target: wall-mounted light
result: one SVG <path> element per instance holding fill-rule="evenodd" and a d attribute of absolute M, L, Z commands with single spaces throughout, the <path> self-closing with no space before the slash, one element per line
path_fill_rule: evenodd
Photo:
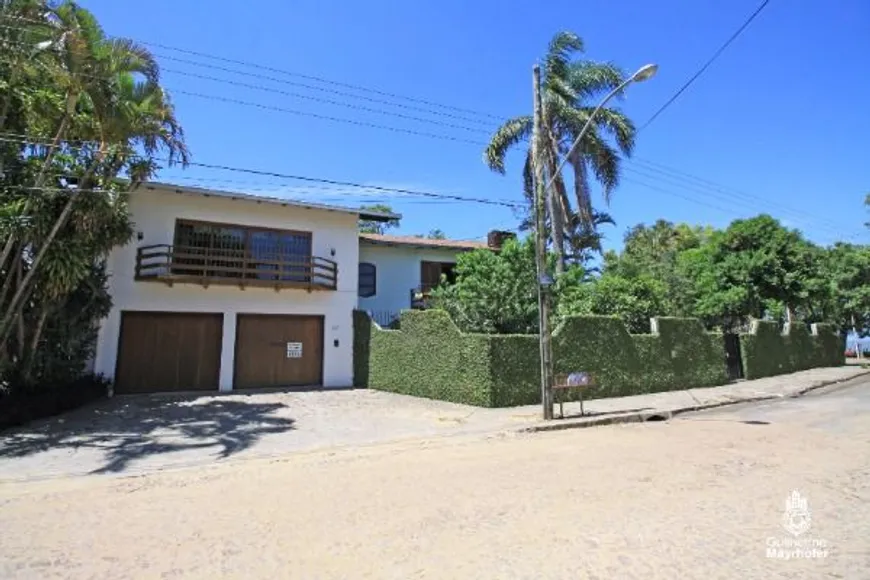
<path fill-rule="evenodd" d="M 335 256 L 336 252 L 335 248 L 333 247 L 334 248 L 330 248 L 330 254 L 333 258 Z"/>
<path fill-rule="evenodd" d="M 141 231 L 137 231 L 137 239 L 138 241 L 142 241 L 144 238 L 144 233 Z"/>

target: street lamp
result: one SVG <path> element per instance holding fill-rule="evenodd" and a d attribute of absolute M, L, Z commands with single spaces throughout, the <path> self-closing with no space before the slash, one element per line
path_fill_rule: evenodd
<path fill-rule="evenodd" d="M 552 382 L 552 359 L 548 290 L 553 281 L 546 271 L 546 235 L 544 229 L 544 202 L 554 181 L 575 150 L 579 145 L 597 114 L 609 100 L 618 94 L 633 82 L 642 82 L 651 78 L 657 73 L 658 65 L 648 64 L 639 69 L 608 94 L 593 111 L 565 156 L 544 186 L 544 169 L 539 158 L 539 152 L 542 115 L 542 107 L 540 91 L 540 66 L 534 66 L 533 73 L 535 105 L 533 140 L 533 156 L 535 172 L 536 266 L 539 309 L 539 341 L 541 365 L 541 381 L 543 414 L 544 420 L 553 418 Z"/>

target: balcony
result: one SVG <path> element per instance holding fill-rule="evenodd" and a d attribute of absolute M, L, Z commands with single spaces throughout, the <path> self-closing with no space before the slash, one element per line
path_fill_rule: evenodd
<path fill-rule="evenodd" d="M 276 290 L 287 288 L 300 288 L 310 290 L 337 290 L 337 262 L 325 258 L 271 253 L 255 256 L 243 249 L 226 249 L 158 244 L 137 248 L 135 278 L 139 281 L 163 282 L 171 286 L 175 283 L 198 284 L 206 287 L 210 285 L 231 285 L 243 288 L 250 286 L 272 287 Z"/>

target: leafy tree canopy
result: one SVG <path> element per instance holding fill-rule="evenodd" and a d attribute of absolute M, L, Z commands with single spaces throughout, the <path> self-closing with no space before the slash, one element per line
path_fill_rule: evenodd
<path fill-rule="evenodd" d="M 604 314 L 620 316 L 633 332 L 649 332 L 648 319 L 654 316 L 685 316 L 701 318 L 709 328 L 736 329 L 754 317 L 785 321 L 789 309 L 793 320 L 808 322 L 833 322 L 844 332 L 854 328 L 861 334 L 870 336 L 870 246 L 841 244 L 825 249 L 808 242 L 798 231 L 785 228 L 771 216 L 761 215 L 754 218 L 734 221 L 724 230 L 659 221 L 651 225 L 637 225 L 628 231 L 622 252 L 607 252 L 601 276 L 591 277 L 589 271 L 578 265 L 570 266 L 553 289 L 555 321 L 572 314 Z M 439 289 L 437 305 L 449 311 L 462 329 L 483 332 L 535 332 L 537 328 L 537 299 L 533 240 L 511 241 L 500 255 L 482 250 L 459 257 L 457 282 Z"/>
<path fill-rule="evenodd" d="M 0 142 L 0 279 L 0 370 L 4 386 L 13 388 L 74 381 L 92 352 L 99 321 L 112 305 L 105 286 L 104 257 L 116 246 L 127 242 L 133 233 L 126 205 L 129 191 L 154 175 L 162 163 L 187 163 L 188 151 L 168 93 L 160 85 L 160 70 L 152 53 L 131 40 L 107 36 L 91 13 L 71 1 L 9 0 L 0 2 L 0 43 L 5 47 L 0 66 L 0 131 L 22 138 Z"/>

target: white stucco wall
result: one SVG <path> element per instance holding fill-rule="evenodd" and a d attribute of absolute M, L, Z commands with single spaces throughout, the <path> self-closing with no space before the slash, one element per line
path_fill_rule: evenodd
<path fill-rule="evenodd" d="M 357 217 L 351 214 L 223 198 L 186 195 L 164 191 L 140 190 L 131 195 L 130 210 L 137 229 L 145 237 L 113 251 L 108 262 L 110 290 L 114 304 L 109 316 L 101 324 L 94 370 L 109 377 L 114 377 L 118 347 L 121 310 L 200 312 L 219 312 L 224 314 L 221 364 L 219 385 L 222 391 L 232 390 L 236 313 L 324 315 L 323 378 L 325 387 L 345 387 L 353 385 L 352 312 L 357 303 L 358 255 Z M 134 280 L 136 250 L 139 246 L 155 244 L 172 244 L 176 218 L 181 218 L 312 232 L 312 250 L 314 255 L 332 259 L 338 263 L 338 291 L 283 289 L 277 292 L 272 288 L 248 287 L 243 290 L 233 286 L 177 284 L 171 287 L 161 283 Z"/>
<path fill-rule="evenodd" d="M 377 269 L 377 292 L 375 296 L 366 298 L 359 298 L 359 308 L 363 310 L 386 312 L 396 312 L 410 308 L 410 289 L 421 286 L 421 261 L 448 262 L 456 262 L 457 251 L 449 249 L 426 249 L 403 246 L 383 246 L 361 242 L 359 250 L 359 261 L 374 263 Z"/>

